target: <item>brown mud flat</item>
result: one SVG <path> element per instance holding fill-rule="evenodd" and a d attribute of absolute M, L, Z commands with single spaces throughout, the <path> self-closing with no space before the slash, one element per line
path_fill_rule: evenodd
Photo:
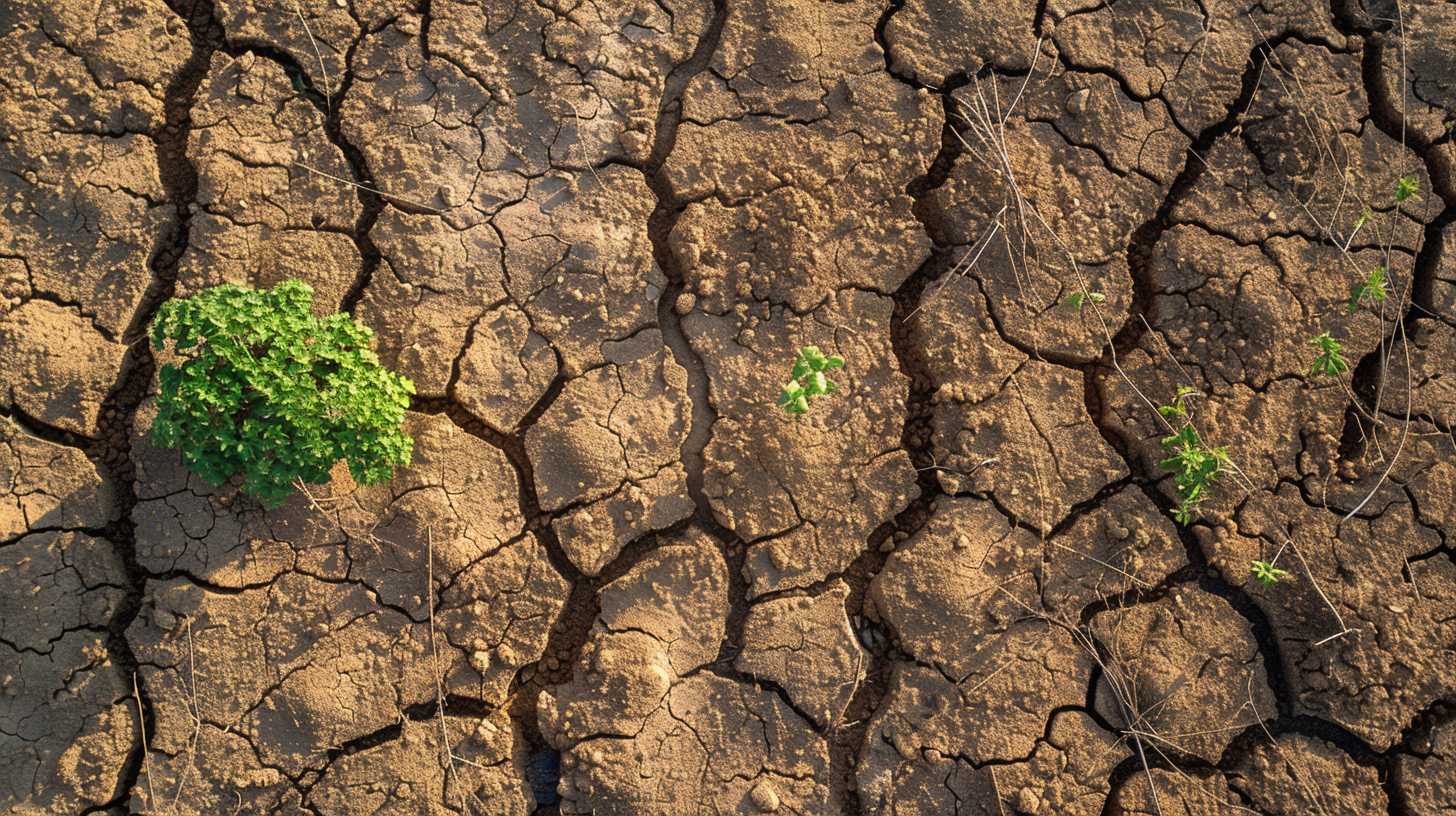
<path fill-rule="evenodd" d="M 497 2 L 493 0 L 12 0 L 0 14 L 0 806 L 6 814 L 1039 814 L 1434 814 L 1456 812 L 1456 148 L 1456 4 L 1029 0 Z M 375 330 L 381 357 L 417 383 L 415 462 L 384 486 L 356 488 L 346 475 L 273 511 L 201 482 L 148 440 L 157 362 L 140 338 L 161 301 L 225 281 L 263 286 L 294 276 Z M 1177 526 L 1153 408 L 1192 386 L 1199 428 L 1240 466 L 1188 526 Z M 792 422 L 773 403 L 796 348 L 812 343 L 846 358 L 838 392 Z M 1309 376 L 1311 337 L 1327 329 L 1342 339 L 1352 368 L 1343 383 Z M 1377 263 L 1390 267 L 1389 300 L 1345 315 L 1354 276 Z M 1247 567 L 1280 552 L 1291 577 L 1266 588 Z M 1421 197 L 1393 211 L 1389 191 L 1403 174 L 1418 179 Z M 1078 310 L 1065 301 L 1083 288 L 1102 297 Z M 1347 239 L 1366 203 L 1374 226 Z"/>

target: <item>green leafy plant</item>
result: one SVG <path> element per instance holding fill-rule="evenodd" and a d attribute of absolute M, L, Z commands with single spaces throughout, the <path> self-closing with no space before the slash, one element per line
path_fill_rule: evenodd
<path fill-rule="evenodd" d="M 1310 375 L 1339 376 L 1349 369 L 1348 363 L 1342 354 L 1342 345 L 1326 331 L 1311 339 L 1311 344 L 1317 348 L 1318 352 L 1310 371 Z"/>
<path fill-rule="evenodd" d="M 1403 202 L 1414 197 L 1418 197 L 1419 188 L 1419 181 L 1417 177 L 1413 175 L 1406 175 L 1398 179 L 1395 188 L 1394 195 L 1396 202 Z"/>
<path fill-rule="evenodd" d="M 1099 304 L 1105 302 L 1105 294 L 1093 291 L 1079 291 L 1070 294 L 1066 300 L 1067 305 L 1080 311 L 1087 302 L 1095 303 Z"/>
<path fill-rule="evenodd" d="M 1250 564 L 1250 570 L 1254 577 L 1266 586 L 1272 586 L 1289 575 L 1288 571 L 1274 566 L 1271 562 L 1253 560 Z"/>
<path fill-rule="evenodd" d="M 370 346 L 372 331 L 341 312 L 320 319 L 312 313 L 312 288 L 292 279 L 265 291 L 227 284 L 163 303 L 151 328 L 152 346 L 160 352 L 170 339 L 176 360 L 159 369 L 159 411 L 150 433 L 158 446 L 180 449 L 185 464 L 214 486 L 241 474 L 243 489 L 271 507 L 283 501 L 297 482 L 324 483 L 334 462 L 346 458 L 353 477 L 364 485 L 388 480 L 394 467 L 409 464 L 413 443 L 400 427 L 414 389 L 413 382 L 382 367 Z"/>
<path fill-rule="evenodd" d="M 842 367 L 845 361 L 839 356 L 825 356 L 817 346 L 804 346 L 799 352 L 791 369 L 791 379 L 782 388 L 778 404 L 793 416 L 808 413 L 810 398 L 834 393 L 838 386 L 827 378 L 826 372 Z"/>
<path fill-rule="evenodd" d="M 1383 302 L 1387 296 L 1387 269 L 1383 266 L 1377 266 L 1368 273 L 1365 279 L 1352 288 L 1351 298 L 1347 308 L 1347 313 L 1354 313 L 1363 304 L 1368 302 L 1373 305 Z"/>
<path fill-rule="evenodd" d="M 1160 467 L 1173 474 L 1179 503 L 1174 512 L 1175 519 L 1182 524 L 1189 524 L 1198 505 L 1203 501 L 1229 461 L 1227 448 L 1207 446 L 1189 419 L 1186 401 L 1197 392 L 1181 386 L 1173 402 L 1159 407 L 1160 414 L 1172 424 L 1180 420 L 1173 433 L 1161 439 L 1161 445 L 1170 455 L 1159 462 Z"/>

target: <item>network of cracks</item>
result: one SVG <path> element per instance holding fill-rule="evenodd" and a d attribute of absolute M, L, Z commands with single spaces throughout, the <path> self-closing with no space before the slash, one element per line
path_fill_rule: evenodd
<path fill-rule="evenodd" d="M 1445 3 L 1031 0 L 507 2 L 503 0 L 15 0 L 0 23 L 0 439 L 0 806 L 15 814 L 1010 814 L 1437 814 L 1452 809 L 1456 778 L 1456 347 L 1455 6 Z M 312 284 L 319 312 L 346 311 L 373 330 L 381 360 L 415 381 L 413 463 L 384 485 L 355 486 L 344 469 L 275 509 L 199 479 L 148 439 L 159 364 L 145 331 L 160 303 L 225 281 L 266 287 L 293 277 Z M 1186 525 L 1173 520 L 1178 489 L 1163 467 L 1159 411 L 1183 387 L 1197 427 L 1236 465 Z M 845 358 L 837 391 L 794 420 L 774 403 L 797 349 L 812 344 Z M 1316 377 L 1309 339 L 1325 331 L 1341 339 L 1350 371 Z M 1388 298 L 1350 310 L 1351 285 L 1376 266 L 1388 270 Z M 1248 564 L 1273 558 L 1289 575 L 1265 586 Z M 1400 177 L 1419 193 L 1393 200 Z"/>

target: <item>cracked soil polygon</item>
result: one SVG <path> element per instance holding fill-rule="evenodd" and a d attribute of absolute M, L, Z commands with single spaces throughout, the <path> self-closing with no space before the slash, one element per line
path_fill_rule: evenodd
<path fill-rule="evenodd" d="M 236 60 L 218 51 L 213 57 L 192 109 L 188 157 L 197 169 L 198 187 L 187 252 L 179 268 L 178 295 L 185 295 L 222 282 L 268 287 L 291 277 L 307 281 L 315 289 L 315 310 L 326 315 L 337 310 L 358 273 L 361 259 L 349 233 L 360 216 L 360 202 L 353 189 L 320 174 L 347 177 L 350 171 L 343 154 L 326 138 L 324 113 L 293 92 L 285 71 L 278 64 L 247 51 Z"/>
<path fill-rule="evenodd" d="M 727 605 L 727 568 L 713 540 L 691 527 L 602 591 L 602 612 L 582 650 L 573 681 L 541 697 L 540 722 L 547 739 L 562 752 L 562 814 L 650 814 L 654 816 L 770 810 L 755 803 L 769 800 L 788 813 L 820 813 L 828 806 L 826 746 L 810 724 L 774 692 L 714 668 Z"/>

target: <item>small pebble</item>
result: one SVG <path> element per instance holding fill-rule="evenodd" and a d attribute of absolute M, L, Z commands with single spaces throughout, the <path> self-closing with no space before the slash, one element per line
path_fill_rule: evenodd
<path fill-rule="evenodd" d="M 763 781 L 754 787 L 751 793 L 751 800 L 760 812 L 768 813 L 777 811 L 780 805 L 780 798 L 772 784 L 767 781 Z"/>

